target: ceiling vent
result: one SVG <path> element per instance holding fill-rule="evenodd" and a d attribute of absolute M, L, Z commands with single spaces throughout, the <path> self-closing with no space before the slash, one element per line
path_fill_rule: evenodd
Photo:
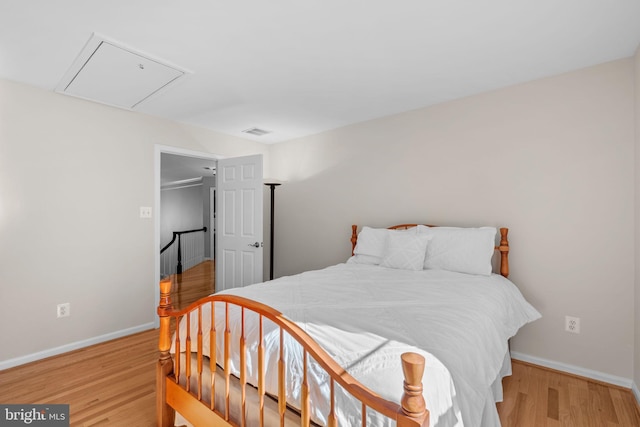
<path fill-rule="evenodd" d="M 133 109 L 141 103 L 169 86 L 188 72 L 143 53 L 135 51 L 116 42 L 94 33 L 56 88 L 56 92 L 67 94 L 85 99 L 128 109 Z"/>
<path fill-rule="evenodd" d="M 257 136 L 262 136 L 270 133 L 273 131 L 270 131 L 254 127 L 254 128 L 247 129 L 241 132 Z"/>

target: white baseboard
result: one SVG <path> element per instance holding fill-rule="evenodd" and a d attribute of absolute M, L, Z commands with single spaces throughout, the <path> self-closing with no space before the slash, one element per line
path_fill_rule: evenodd
<path fill-rule="evenodd" d="M 154 323 L 150 322 L 145 324 L 117 331 L 88 339 L 75 342 L 61 346 L 41 351 L 16 358 L 0 361 L 0 370 L 3 370 L 64 353 L 92 345 L 97 344 L 136 333 L 148 330 L 154 328 Z"/>
<path fill-rule="evenodd" d="M 631 389 L 634 384 L 631 379 L 600 372 L 577 366 L 554 361 L 517 352 L 511 352 L 512 359 L 519 360 L 548 368 L 588 378 L 626 388 Z M 635 389 L 636 397 L 638 400 L 639 395 Z"/>
<path fill-rule="evenodd" d="M 640 404 L 640 391 L 636 383 L 634 381 L 632 384 L 632 391 L 635 397 L 638 404 L 639 406 Z"/>

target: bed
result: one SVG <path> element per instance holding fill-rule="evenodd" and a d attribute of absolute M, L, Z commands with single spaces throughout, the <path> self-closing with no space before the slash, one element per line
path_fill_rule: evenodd
<path fill-rule="evenodd" d="M 508 341 L 522 326 L 541 317 L 508 279 L 509 230 L 489 227 L 465 228 L 404 224 L 382 229 L 352 227 L 352 255 L 345 263 L 267 282 L 217 293 L 178 311 L 172 308 L 169 296 L 172 280 L 161 281 L 159 360 L 157 366 L 157 425 L 232 425 L 263 426 L 282 425 L 375 426 L 494 427 L 500 425 L 495 405 L 502 397 L 501 379 L 511 372 Z"/>

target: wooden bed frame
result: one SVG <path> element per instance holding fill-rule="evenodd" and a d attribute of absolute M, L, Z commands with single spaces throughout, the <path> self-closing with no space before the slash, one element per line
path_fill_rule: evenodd
<path fill-rule="evenodd" d="M 337 383 L 349 394 L 362 403 L 363 425 L 366 426 L 366 410 L 374 410 L 394 420 L 399 427 L 429 426 L 429 414 L 424 401 L 422 379 L 425 363 L 423 356 L 415 353 L 404 353 L 401 357 L 404 379 L 404 391 L 400 404 L 386 400 L 361 384 L 332 359 L 308 334 L 278 311 L 261 303 L 233 295 L 213 295 L 201 299 L 182 310 L 174 310 L 169 294 L 177 278 L 173 276 L 160 282 L 160 301 L 157 311 L 160 318 L 159 359 L 156 370 L 156 417 L 158 427 L 174 426 L 176 410 L 195 426 L 246 426 L 245 414 L 253 401 L 250 411 L 256 411 L 260 426 L 271 425 L 294 425 L 309 426 L 313 424 L 310 413 L 309 384 L 307 378 L 307 358 L 312 357 L 330 376 L 330 411 L 327 417 L 329 427 L 338 426 L 334 406 L 334 387 Z M 279 327 L 281 348 L 285 331 L 302 346 L 304 358 L 300 408 L 290 408 L 286 401 L 286 377 L 284 355 L 280 351 L 278 363 L 278 396 L 268 395 L 265 390 L 265 370 L 263 324 L 265 318 Z M 244 322 L 246 310 L 259 314 L 259 342 L 257 346 L 258 385 L 250 385 L 246 378 L 246 358 L 248 345 L 245 337 Z M 239 340 L 240 358 L 239 379 L 230 374 L 231 334 L 228 317 L 230 305 L 241 307 L 242 319 L 242 332 Z M 500 273 L 508 277 L 508 253 L 507 228 L 500 228 L 501 242 L 496 248 L 501 254 Z M 208 358 L 203 353 L 203 342 L 208 339 L 212 355 L 216 355 L 217 335 L 222 333 L 224 358 L 223 366 L 217 366 L 214 358 Z M 224 303 L 226 328 L 222 331 L 215 330 L 215 302 Z M 211 303 L 211 331 L 202 331 L 202 306 Z M 240 407 L 240 419 L 231 419 L 230 396 L 233 387 Z M 170 353 L 172 341 L 179 350 L 184 342 L 186 347 L 185 366 L 181 366 L 180 357 L 173 359 Z M 178 332 L 172 340 L 172 333 L 184 316 L 187 323 L 187 337 L 180 337 Z M 197 335 L 190 337 L 192 312 L 197 312 Z M 219 407 L 215 405 L 216 390 L 224 392 L 224 404 Z M 352 252 L 357 242 L 357 225 L 352 227 Z M 400 224 L 389 229 L 405 229 L 415 226 L 415 224 Z M 211 399 L 205 401 L 202 390 L 209 387 Z M 191 352 L 192 340 L 196 342 L 197 352 Z M 265 415 L 270 410 L 271 418 Z"/>

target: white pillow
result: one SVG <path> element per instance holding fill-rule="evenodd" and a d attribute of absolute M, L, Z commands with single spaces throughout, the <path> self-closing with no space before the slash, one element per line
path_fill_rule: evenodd
<path fill-rule="evenodd" d="M 357 244 L 354 250 L 355 262 L 365 264 L 377 265 L 380 263 L 386 244 L 387 235 L 389 230 L 385 229 L 377 229 L 365 226 L 364 226 L 358 234 Z"/>
<path fill-rule="evenodd" d="M 438 269 L 478 275 L 490 275 L 492 271 L 492 265 L 491 261 L 495 250 L 496 227 L 468 228 L 442 227 L 434 227 L 418 226 L 418 233 L 432 236 L 426 251 L 424 269 Z"/>
<path fill-rule="evenodd" d="M 386 247 L 379 266 L 390 268 L 418 271 L 423 269 L 424 262 L 429 240 L 431 240 L 432 236 L 425 234 L 406 233 L 406 232 L 391 231 L 387 236 Z"/>
<path fill-rule="evenodd" d="M 358 234 L 356 246 L 354 249 L 354 256 L 350 258 L 350 262 L 361 264 L 379 265 L 385 250 L 387 242 L 387 236 L 393 233 L 404 233 L 417 234 L 417 228 L 413 227 L 406 230 L 392 230 L 385 228 L 372 228 L 365 225 Z"/>

